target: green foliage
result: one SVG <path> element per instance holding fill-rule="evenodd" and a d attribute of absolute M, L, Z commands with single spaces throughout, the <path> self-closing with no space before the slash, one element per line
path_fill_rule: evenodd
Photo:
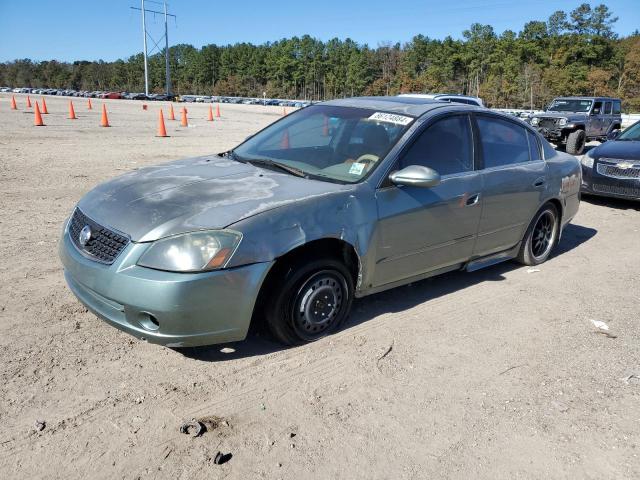
<path fill-rule="evenodd" d="M 623 98 L 625 108 L 640 109 L 640 36 L 638 32 L 626 38 L 618 38 L 611 29 L 617 19 L 606 5 L 591 6 L 585 2 L 570 12 L 556 11 L 545 21 L 534 20 L 526 23 L 520 32 L 506 31 L 498 36 L 491 25 L 474 24 L 464 31 L 462 41 L 448 37 L 440 41 L 419 34 L 405 44 L 381 44 L 375 48 L 336 38 L 324 42 L 306 35 L 263 44 L 207 45 L 199 49 L 187 44 L 175 45 L 169 49 L 173 91 L 178 94 L 210 94 L 262 97 L 301 98 L 317 100 L 358 95 L 393 95 L 403 92 L 452 92 L 481 96 L 489 106 L 506 107 L 540 108 L 557 95 L 615 95 Z M 63 63 L 54 61 L 34 62 L 26 58 L 0 64 L 0 85 L 127 91 L 143 91 L 143 54 L 137 54 L 125 60 Z M 162 93 L 165 83 L 165 61 L 163 52 L 149 57 L 149 75 L 151 90 Z"/>

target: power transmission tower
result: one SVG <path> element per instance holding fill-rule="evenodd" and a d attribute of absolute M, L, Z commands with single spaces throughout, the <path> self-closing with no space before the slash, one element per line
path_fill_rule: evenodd
<path fill-rule="evenodd" d="M 178 18 L 176 16 L 167 12 L 167 5 L 166 1 L 161 2 L 157 2 L 150 0 L 146 1 L 163 6 L 163 12 L 153 10 L 145 9 L 145 0 L 141 0 L 141 8 L 133 7 L 129 8 L 136 10 L 141 11 L 142 20 L 143 40 L 144 71 L 145 79 L 145 95 L 149 96 L 148 67 L 148 57 L 149 53 L 147 47 L 147 36 L 154 44 L 151 53 L 156 49 L 160 52 L 159 44 L 164 37 L 165 43 L 166 94 L 171 96 L 171 84 L 169 62 L 168 22 L 168 17 Z M 164 35 L 156 42 L 146 29 L 146 18 L 145 13 L 152 13 L 155 15 L 162 15 L 164 18 Z"/>

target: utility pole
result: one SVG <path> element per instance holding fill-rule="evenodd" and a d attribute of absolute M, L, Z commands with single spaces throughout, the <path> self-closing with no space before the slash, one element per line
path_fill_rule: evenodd
<path fill-rule="evenodd" d="M 142 11 L 143 45 L 144 64 L 145 84 L 145 95 L 149 95 L 148 68 L 148 57 L 149 53 L 147 47 L 147 36 L 151 39 L 155 46 L 151 50 L 152 53 L 156 48 L 159 53 L 160 51 L 159 45 L 162 37 L 156 42 L 146 29 L 146 13 L 152 13 L 155 15 L 163 15 L 164 19 L 164 29 L 165 51 L 165 73 L 166 91 L 167 95 L 171 95 L 171 82 L 170 75 L 169 52 L 168 29 L 168 17 L 172 17 L 176 18 L 176 16 L 167 12 L 167 4 L 165 0 L 161 3 L 151 0 L 147 0 L 148 2 L 155 3 L 159 5 L 163 5 L 163 12 L 153 10 L 145 9 L 145 0 L 141 0 L 141 8 L 133 7 L 129 7 L 132 9 Z"/>
<path fill-rule="evenodd" d="M 167 5 L 166 0 L 163 1 L 164 11 L 165 33 L 165 57 L 166 79 L 166 94 L 167 96 L 171 95 L 171 84 L 169 62 L 169 49 L 168 36 L 167 13 Z"/>
<path fill-rule="evenodd" d="M 145 87 L 145 95 L 149 96 L 148 75 L 147 47 L 147 34 L 146 29 L 145 8 L 144 4 L 145 0 L 141 0 L 142 23 L 143 37 L 143 47 L 144 65 Z"/>

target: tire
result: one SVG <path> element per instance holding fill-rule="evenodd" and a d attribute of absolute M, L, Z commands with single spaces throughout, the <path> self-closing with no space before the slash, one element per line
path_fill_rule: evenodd
<path fill-rule="evenodd" d="M 566 145 L 566 152 L 575 155 L 581 155 L 584 151 L 586 136 L 584 130 L 577 130 L 568 134 Z"/>
<path fill-rule="evenodd" d="M 516 260 L 520 263 L 531 266 L 541 264 L 547 260 L 557 243 L 559 236 L 559 215 L 556 207 L 547 202 L 535 215 L 526 232 L 518 254 Z"/>
<path fill-rule="evenodd" d="M 282 269 L 275 277 L 265 301 L 265 314 L 266 326 L 277 341 L 289 345 L 298 345 L 315 341 L 336 331 L 342 324 L 350 312 L 354 294 L 354 287 L 352 275 L 343 263 L 330 257 L 309 262 L 300 259 Z"/>

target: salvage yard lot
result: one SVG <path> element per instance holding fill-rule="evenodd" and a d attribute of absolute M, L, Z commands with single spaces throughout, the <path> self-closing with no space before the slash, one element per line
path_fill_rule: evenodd
<path fill-rule="evenodd" d="M 140 102 L 106 101 L 111 128 L 99 128 L 101 101 L 94 100 L 94 110 L 87 111 L 85 100 L 75 100 L 76 121 L 67 120 L 67 99 L 47 98 L 49 114 L 44 116 L 45 127 L 33 127 L 33 114 L 25 109 L 25 96 L 17 95 L 19 111 L 9 111 L 9 95 L 0 95 L 0 359 L 0 478 L 381 478 L 481 478 L 485 479 L 544 478 L 640 479 L 640 204 L 587 198 L 551 259 L 535 270 L 511 262 L 473 273 L 453 273 L 357 300 L 348 323 L 341 332 L 310 345 L 287 349 L 257 335 L 234 345 L 174 350 L 141 342 L 99 321 L 77 301 L 65 285 L 56 249 L 63 222 L 81 196 L 99 182 L 139 167 L 228 149 L 280 116 L 282 108 L 223 104 L 221 120 L 206 122 L 208 105 L 188 104 L 190 128 L 167 121 L 168 138 L 155 138 L 158 102 L 143 111 Z M 185 420 L 214 418 L 216 425 L 197 439 L 180 433 L 179 427 Z M 596 332 L 591 320 L 602 320 L 610 326 L 609 337 Z M 218 451 L 233 455 L 221 466 L 212 461 Z M 36 420 L 45 422 L 41 432 L 35 428 Z"/>

